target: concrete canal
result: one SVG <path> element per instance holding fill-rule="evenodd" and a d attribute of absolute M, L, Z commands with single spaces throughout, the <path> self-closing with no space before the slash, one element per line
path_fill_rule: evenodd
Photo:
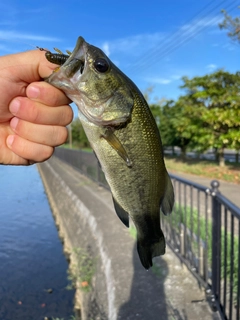
<path fill-rule="evenodd" d="M 152 320 L 189 319 L 210 320 L 217 319 L 210 309 L 204 298 L 204 294 L 193 277 L 179 261 L 169 248 L 164 256 L 158 257 L 154 262 L 154 267 L 147 272 L 140 263 L 136 248 L 135 238 L 121 222 L 114 211 L 111 194 L 81 174 L 77 170 L 53 156 L 49 161 L 38 165 L 41 181 L 36 167 L 0 167 L 0 200 L 1 204 L 0 215 L 0 320 L 27 320 L 60 319 L 69 320 L 73 314 L 74 292 L 66 290 L 68 264 L 63 254 L 63 250 L 69 259 L 72 279 L 76 282 L 75 307 L 81 311 L 81 320 L 122 320 L 144 319 Z M 51 206 L 50 211 L 42 180 Z"/>
<path fill-rule="evenodd" d="M 217 314 L 213 314 L 206 301 L 204 291 L 200 289 L 196 280 L 180 262 L 169 248 L 164 256 L 154 258 L 154 267 L 147 272 L 141 265 L 137 252 L 135 238 L 121 222 L 114 211 L 111 193 L 84 176 L 77 170 L 55 157 L 39 165 L 39 168 L 60 235 L 63 240 L 64 249 L 69 255 L 73 277 L 77 282 L 76 307 L 81 309 L 81 320 L 126 320 L 143 319 L 154 320 L 159 319 L 170 320 L 188 319 L 209 320 L 218 319 Z"/>

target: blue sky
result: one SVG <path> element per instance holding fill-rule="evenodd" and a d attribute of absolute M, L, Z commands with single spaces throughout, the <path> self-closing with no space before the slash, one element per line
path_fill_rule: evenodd
<path fill-rule="evenodd" d="M 240 45 L 231 41 L 227 36 L 225 30 L 219 30 L 218 23 L 224 19 L 220 9 L 226 9 L 233 17 L 240 16 L 239 1 L 225 0 L 203 0 L 199 1 L 187 0 L 148 0 L 94 1 L 90 0 L 78 1 L 34 1 L 10 0 L 0 4 L 1 15 L 0 24 L 0 55 L 29 50 L 37 46 L 47 48 L 52 51 L 55 46 L 63 51 L 73 49 L 77 39 L 80 34 L 88 42 L 103 49 L 114 63 L 135 82 L 143 92 L 149 87 L 153 87 L 152 101 L 163 98 L 176 99 L 183 91 L 179 88 L 183 76 L 193 77 L 203 75 L 221 68 L 231 72 L 239 71 L 240 61 Z"/>

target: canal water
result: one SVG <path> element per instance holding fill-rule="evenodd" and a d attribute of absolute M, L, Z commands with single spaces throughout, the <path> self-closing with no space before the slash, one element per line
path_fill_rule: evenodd
<path fill-rule="evenodd" d="M 0 166 L 0 320 L 43 320 L 46 316 L 48 319 L 59 318 L 67 320 L 73 315 L 73 308 L 74 292 L 66 289 L 68 284 L 67 277 L 67 271 L 68 265 L 63 253 L 62 247 L 43 186 L 36 165 L 28 167 Z"/>

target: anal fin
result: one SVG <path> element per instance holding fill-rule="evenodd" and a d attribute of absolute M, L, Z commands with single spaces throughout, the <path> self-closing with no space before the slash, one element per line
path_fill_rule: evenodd
<path fill-rule="evenodd" d="M 129 215 L 118 203 L 114 198 L 113 196 L 113 201 L 115 209 L 116 212 L 119 218 L 123 223 L 126 227 L 129 227 Z"/>

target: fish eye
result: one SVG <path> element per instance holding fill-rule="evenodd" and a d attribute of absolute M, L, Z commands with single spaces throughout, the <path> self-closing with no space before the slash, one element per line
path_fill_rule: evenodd
<path fill-rule="evenodd" d="M 99 59 L 96 59 L 94 63 L 94 67 L 98 72 L 103 73 L 107 72 L 109 69 L 109 65 L 108 61 L 102 58 L 97 58 Z"/>

